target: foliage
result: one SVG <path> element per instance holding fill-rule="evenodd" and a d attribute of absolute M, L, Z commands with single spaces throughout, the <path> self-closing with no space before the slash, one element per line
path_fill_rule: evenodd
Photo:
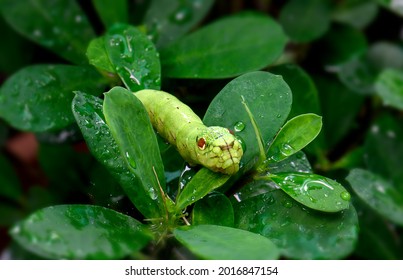
<path fill-rule="evenodd" d="M 13 258 L 92 259 L 152 258 L 255 259 L 343 259 L 347 258 L 402 259 L 403 189 L 400 160 L 403 156 L 403 130 L 401 125 L 403 104 L 403 52 L 395 22 L 401 20 L 402 9 L 389 1 L 361 0 L 333 1 L 241 1 L 246 7 L 235 12 L 236 5 L 227 1 L 197 0 L 175 1 L 156 0 L 143 2 L 99 0 L 87 1 L 51 0 L 22 1 L 0 0 L 0 28 L 9 40 L 1 46 L 0 73 L 4 79 L 0 91 L 0 199 L 0 225 L 11 239 L 3 251 Z M 165 142 L 152 127 L 147 110 L 134 93 L 143 89 L 163 90 L 175 95 L 194 110 L 208 126 L 227 127 L 241 143 L 244 152 L 238 173 L 231 176 L 214 172 L 199 166 L 187 166 L 174 147 Z M 39 150 L 32 161 L 23 161 L 11 144 L 20 135 L 34 135 Z M 28 170 L 38 175 L 23 179 Z"/>

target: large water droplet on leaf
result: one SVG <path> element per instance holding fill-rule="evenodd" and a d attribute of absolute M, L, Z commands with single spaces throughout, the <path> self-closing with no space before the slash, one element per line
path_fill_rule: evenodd
<path fill-rule="evenodd" d="M 242 121 L 238 121 L 240 122 L 235 123 L 234 128 L 235 132 L 240 132 L 244 130 L 245 129 L 245 125 Z"/>

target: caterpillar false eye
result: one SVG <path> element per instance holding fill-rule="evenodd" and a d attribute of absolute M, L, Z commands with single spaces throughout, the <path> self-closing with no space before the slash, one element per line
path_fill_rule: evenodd
<path fill-rule="evenodd" d="M 199 138 L 197 142 L 197 145 L 200 150 L 204 150 L 206 147 L 206 142 L 204 138 Z"/>

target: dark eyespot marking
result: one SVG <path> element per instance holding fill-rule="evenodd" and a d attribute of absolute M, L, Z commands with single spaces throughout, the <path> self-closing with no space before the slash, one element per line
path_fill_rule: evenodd
<path fill-rule="evenodd" d="M 200 150 L 204 150 L 206 146 L 206 142 L 204 138 L 199 138 L 197 141 L 197 145 Z"/>

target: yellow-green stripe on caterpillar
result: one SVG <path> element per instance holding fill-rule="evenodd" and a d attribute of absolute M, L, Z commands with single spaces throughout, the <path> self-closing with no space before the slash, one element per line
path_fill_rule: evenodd
<path fill-rule="evenodd" d="M 189 163 L 194 165 L 199 164 L 204 166 L 215 172 L 219 172 L 230 175 L 234 174 L 238 171 L 241 158 L 243 154 L 242 146 L 232 133 L 226 128 L 215 126 L 208 127 L 204 125 L 201 119 L 186 105 L 170 94 L 162 91 L 152 90 L 142 90 L 135 93 L 136 97 L 143 103 L 149 115 L 152 124 L 159 134 L 171 144 L 175 146 L 183 158 Z"/>

